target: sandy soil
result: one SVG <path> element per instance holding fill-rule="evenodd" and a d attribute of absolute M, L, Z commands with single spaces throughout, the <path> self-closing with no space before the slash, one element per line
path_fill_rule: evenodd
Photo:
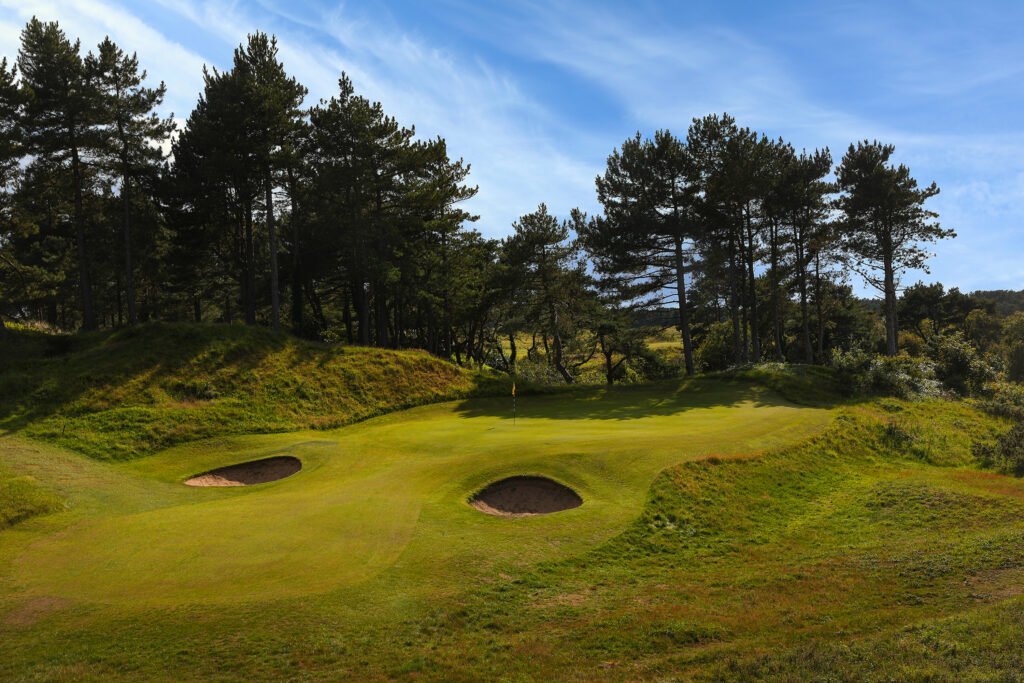
<path fill-rule="evenodd" d="M 270 482 L 285 478 L 294 474 L 301 470 L 302 466 L 300 459 L 289 456 L 277 456 L 264 459 L 242 463 L 221 468 L 193 477 L 185 481 L 185 485 L 203 487 L 244 486 Z"/>
<path fill-rule="evenodd" d="M 521 517 L 552 513 L 578 507 L 584 503 L 579 495 L 571 489 L 550 479 L 536 476 L 517 476 L 498 481 L 489 485 L 470 500 L 470 505 L 478 510 L 493 515 L 509 517 Z"/>

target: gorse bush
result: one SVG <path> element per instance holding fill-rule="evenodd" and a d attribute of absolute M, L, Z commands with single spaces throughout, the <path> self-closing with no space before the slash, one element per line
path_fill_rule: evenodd
<path fill-rule="evenodd" d="M 935 396 L 942 392 L 936 377 L 935 364 L 927 360 L 914 358 L 904 355 L 889 357 L 874 355 L 861 350 L 835 351 L 830 358 L 830 365 L 835 370 L 839 386 L 848 393 L 856 393 L 860 392 L 908 398 L 915 395 Z"/>
<path fill-rule="evenodd" d="M 949 389 L 965 396 L 982 392 L 985 385 L 995 377 L 995 372 L 965 337 L 960 332 L 938 337 L 932 341 L 933 354 L 936 364 L 935 369 L 937 378 Z"/>

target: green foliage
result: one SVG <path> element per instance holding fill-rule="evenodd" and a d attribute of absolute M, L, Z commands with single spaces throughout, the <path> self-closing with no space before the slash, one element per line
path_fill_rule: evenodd
<path fill-rule="evenodd" d="M 829 364 L 836 372 L 838 385 L 851 395 L 859 392 L 907 398 L 917 395 L 934 396 L 940 392 L 940 387 L 937 381 L 935 364 L 930 361 L 902 355 L 891 357 L 880 356 L 859 350 L 833 352 Z"/>
<path fill-rule="evenodd" d="M 697 366 L 703 371 L 713 371 L 724 370 L 733 364 L 735 359 L 732 341 L 732 331 L 731 324 L 727 322 L 715 322 L 708 329 L 704 337 L 698 346 L 696 352 Z"/>
<path fill-rule="evenodd" d="M 976 442 L 972 451 L 983 467 L 993 468 L 999 471 L 1019 475 L 1024 475 L 1024 421 L 1019 421 L 994 442 Z"/>
<path fill-rule="evenodd" d="M 679 376 L 682 370 L 678 364 L 672 362 L 662 354 L 656 352 L 648 348 L 641 351 L 629 362 L 629 366 L 636 372 L 641 381 L 657 381 L 675 378 Z"/>
<path fill-rule="evenodd" d="M 992 312 L 982 309 L 973 309 L 966 317 L 964 321 L 964 333 L 967 339 L 980 351 L 985 351 L 998 342 L 1002 332 L 1002 322 L 998 316 Z"/>
<path fill-rule="evenodd" d="M 981 392 L 987 383 L 994 378 L 994 372 L 979 353 L 960 333 L 958 332 L 951 335 L 943 335 L 932 341 L 936 377 L 949 389 L 965 396 Z"/>
<path fill-rule="evenodd" d="M 1018 341 L 1008 348 L 1007 354 L 1006 373 L 1009 380 L 1015 382 L 1024 383 L 1024 341 Z"/>

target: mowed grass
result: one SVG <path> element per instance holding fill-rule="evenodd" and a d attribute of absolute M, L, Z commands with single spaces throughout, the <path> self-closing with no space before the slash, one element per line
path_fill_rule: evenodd
<path fill-rule="evenodd" d="M 423 407 L 335 431 L 228 438 L 175 448 L 110 470 L 138 486 L 152 486 L 154 509 L 123 515 L 116 508 L 37 541 L 13 562 L 15 580 L 30 593 L 71 599 L 168 605 L 259 600 L 312 594 L 367 580 L 396 562 L 416 536 L 428 551 L 411 563 L 426 577 L 449 564 L 486 570 L 500 555 L 523 563 L 569 555 L 612 537 L 637 515 L 654 474 L 672 463 L 713 453 L 739 453 L 779 446 L 802 438 L 826 422 L 828 412 L 795 406 L 766 390 L 747 384 L 694 382 L 564 397 L 520 398 L 520 414 L 513 424 L 510 398 Z M 468 496 L 492 480 L 519 473 L 545 474 L 576 489 L 587 502 L 578 510 L 517 523 L 480 514 L 464 504 Z M 216 467 L 284 453 L 303 460 L 303 472 L 280 482 L 244 489 L 196 489 L 179 485 L 187 477 Z"/>
<path fill-rule="evenodd" d="M 1024 487 L 1019 479 L 973 470 L 969 445 L 1006 427 L 960 402 L 883 400 L 830 406 L 815 392 L 815 408 L 794 403 L 749 379 L 773 383 L 792 398 L 816 375 L 781 380 L 748 372 L 739 376 L 521 398 L 514 426 L 509 399 L 477 399 L 417 408 L 334 430 L 228 437 L 183 445 L 127 463 L 103 463 L 12 436 L 0 442 L 12 471 L 32 478 L 70 509 L 24 521 L 0 533 L 0 678 L 181 680 L 426 678 L 433 680 L 547 679 L 876 680 L 1013 679 L 1023 669 Z M 492 518 L 466 506 L 467 497 L 493 479 L 522 473 L 543 474 L 574 487 L 585 500 L 581 507 L 541 518 Z M 179 482 L 198 471 L 278 452 L 302 458 L 304 471 L 280 482 L 242 489 L 189 489 Z"/>

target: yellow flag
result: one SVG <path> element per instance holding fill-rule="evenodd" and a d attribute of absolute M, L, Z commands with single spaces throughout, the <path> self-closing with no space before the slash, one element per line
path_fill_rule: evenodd
<path fill-rule="evenodd" d="M 515 396 L 515 383 L 513 383 L 512 390 L 512 396 Z"/>

